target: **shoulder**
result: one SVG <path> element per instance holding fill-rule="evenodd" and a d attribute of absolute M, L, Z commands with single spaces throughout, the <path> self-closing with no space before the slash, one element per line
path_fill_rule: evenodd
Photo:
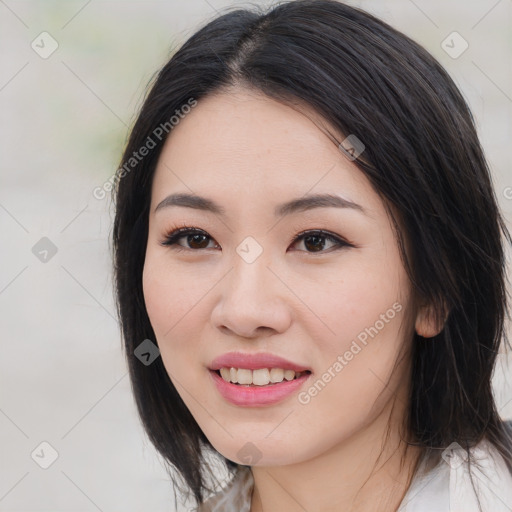
<path fill-rule="evenodd" d="M 453 443 L 442 452 L 436 465 L 429 471 L 425 470 L 425 459 L 421 465 L 399 508 L 399 512 L 510 512 L 512 508 L 512 475 L 504 459 L 493 444 L 485 439 L 470 449 L 470 457 L 460 445 Z"/>
<path fill-rule="evenodd" d="M 434 512 L 510 512 L 512 508 L 512 475 L 505 461 L 494 445 L 486 440 L 482 440 L 479 444 L 471 448 L 469 459 L 465 450 L 456 443 L 452 443 L 444 452 L 437 466 L 425 474 L 418 472 L 400 507 L 400 512 L 419 512 L 436 510 Z M 195 512 L 250 512 L 251 499 L 254 481 L 249 467 L 240 466 L 235 475 L 223 488 L 200 505 Z"/>
<path fill-rule="evenodd" d="M 476 446 L 470 449 L 469 461 L 466 453 L 460 448 L 458 457 L 450 471 L 450 496 L 453 503 L 453 510 L 478 510 L 478 500 L 484 512 L 509 512 L 512 508 L 512 475 L 504 459 L 494 445 L 487 440 L 483 440 Z"/>

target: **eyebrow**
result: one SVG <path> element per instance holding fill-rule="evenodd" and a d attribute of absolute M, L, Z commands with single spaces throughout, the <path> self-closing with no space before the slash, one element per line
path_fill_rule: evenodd
<path fill-rule="evenodd" d="M 307 211 L 312 209 L 329 207 L 354 209 L 366 215 L 369 215 L 362 206 L 350 200 L 337 195 L 329 194 L 314 194 L 294 199 L 276 206 L 273 214 L 277 217 L 283 217 L 294 213 Z M 178 193 L 169 195 L 156 206 L 154 213 L 165 208 L 172 207 L 185 207 L 213 213 L 222 217 L 226 218 L 226 212 L 224 208 L 209 198 L 187 193 Z"/>

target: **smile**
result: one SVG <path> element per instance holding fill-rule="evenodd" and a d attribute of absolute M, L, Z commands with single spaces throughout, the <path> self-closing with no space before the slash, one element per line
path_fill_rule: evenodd
<path fill-rule="evenodd" d="M 258 382 L 258 373 L 262 370 L 266 371 L 270 377 L 271 370 L 280 370 L 283 374 L 283 378 L 278 382 L 263 384 L 250 384 L 234 383 L 222 377 L 219 370 L 209 370 L 209 373 L 217 390 L 224 399 L 233 405 L 247 407 L 259 407 L 272 405 L 282 401 L 298 391 L 311 376 L 311 371 L 306 371 L 296 374 L 291 370 L 294 374 L 292 380 L 287 380 L 284 375 L 284 370 L 280 369 L 265 369 L 255 370 L 233 369 L 236 373 L 237 380 L 240 371 L 242 381 L 246 376 L 246 382 L 255 378 Z M 231 380 L 231 367 L 229 370 Z M 263 377 L 267 378 L 263 371 Z"/>

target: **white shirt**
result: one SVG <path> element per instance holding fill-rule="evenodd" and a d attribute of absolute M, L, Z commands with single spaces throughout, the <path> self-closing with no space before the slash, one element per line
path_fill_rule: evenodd
<path fill-rule="evenodd" d="M 424 471 L 425 458 L 420 464 L 411 484 L 404 497 L 397 512 L 512 512 L 512 476 L 503 458 L 490 442 L 484 440 L 470 450 L 472 455 L 470 471 L 465 450 L 457 446 L 447 452 L 437 465 L 428 473 Z M 254 482 L 250 468 L 243 465 L 231 481 L 222 489 L 199 506 L 196 512 L 250 512 L 251 498 Z M 471 474 L 482 507 L 480 511 L 471 480 Z"/>

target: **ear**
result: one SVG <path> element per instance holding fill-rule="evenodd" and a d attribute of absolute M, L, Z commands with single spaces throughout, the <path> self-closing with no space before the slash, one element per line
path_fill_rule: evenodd
<path fill-rule="evenodd" d="M 426 304 L 419 307 L 416 318 L 415 325 L 415 330 L 417 334 L 425 338 L 430 338 L 439 334 L 443 329 L 448 317 L 448 311 L 444 316 L 444 320 L 440 321 L 435 319 L 436 317 L 433 305 L 429 304 Z M 446 306 L 443 311 L 447 311 Z"/>

